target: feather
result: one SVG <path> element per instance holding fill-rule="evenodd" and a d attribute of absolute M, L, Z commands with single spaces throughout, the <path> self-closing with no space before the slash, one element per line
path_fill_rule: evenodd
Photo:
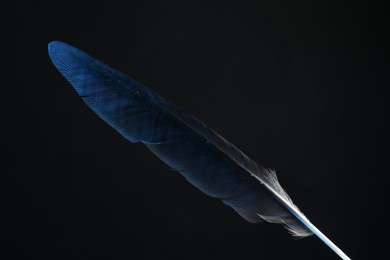
<path fill-rule="evenodd" d="M 280 185 L 274 171 L 266 169 L 249 158 L 233 145 L 193 116 L 175 106 L 135 80 L 97 60 L 85 53 L 63 42 L 54 41 L 49 44 L 49 55 L 54 65 L 73 86 L 81 98 L 92 110 L 130 142 L 143 144 L 166 164 L 180 173 L 192 184 L 204 193 L 221 201 L 232 208 L 247 221 L 254 223 L 263 221 L 282 224 L 296 237 L 307 237 L 314 233 L 318 236 L 334 250 L 344 259 L 350 259 L 318 230 L 310 222 L 295 205 Z"/>

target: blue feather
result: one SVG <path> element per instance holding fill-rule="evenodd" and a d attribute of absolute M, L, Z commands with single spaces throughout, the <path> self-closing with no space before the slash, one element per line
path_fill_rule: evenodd
<path fill-rule="evenodd" d="M 253 223 L 265 220 L 272 223 L 279 223 L 285 225 L 292 234 L 299 237 L 309 236 L 314 233 L 319 237 L 340 255 L 344 254 L 313 225 L 307 219 L 292 202 L 277 180 L 275 173 L 262 167 L 246 156 L 237 148 L 193 116 L 175 106 L 135 80 L 97 60 L 85 53 L 63 42 L 54 41 L 49 44 L 49 55 L 55 66 L 72 85 L 86 104 L 98 115 L 128 140 L 134 143 L 143 143 L 158 157 L 165 163 L 180 173 L 192 184 L 207 195 L 219 199 L 225 204 L 231 207 L 246 220 Z"/>

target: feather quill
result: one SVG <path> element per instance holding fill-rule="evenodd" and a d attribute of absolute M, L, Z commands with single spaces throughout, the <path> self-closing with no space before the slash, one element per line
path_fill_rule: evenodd
<path fill-rule="evenodd" d="M 343 259 L 350 259 L 313 225 L 295 205 L 280 185 L 274 171 L 266 169 L 249 158 L 237 148 L 197 119 L 159 96 L 154 92 L 133 79 L 97 60 L 85 53 L 63 42 L 55 41 L 49 44 L 49 55 L 54 65 L 72 85 L 86 104 L 97 114 L 129 141 L 135 143 L 142 143 L 166 164 L 180 173 L 192 184 L 209 196 L 219 199 L 225 204 L 231 207 L 246 220 L 253 223 L 264 221 L 282 224 L 296 237 L 306 237 L 315 234 L 321 239 Z"/>

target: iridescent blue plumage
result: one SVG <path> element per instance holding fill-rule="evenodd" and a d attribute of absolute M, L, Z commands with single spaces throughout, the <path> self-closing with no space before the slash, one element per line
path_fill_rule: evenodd
<path fill-rule="evenodd" d="M 156 155 L 169 166 L 182 174 L 187 180 L 209 196 L 222 200 L 225 204 L 230 206 L 249 222 L 259 222 L 263 220 L 287 225 L 296 236 L 306 236 L 312 234 L 291 211 L 286 203 L 269 190 L 274 188 L 275 183 L 269 180 L 270 172 L 254 162 L 231 144 L 194 117 L 165 100 L 149 89 L 138 82 L 75 48 L 61 42 L 52 42 L 49 46 L 49 54 L 55 66 L 72 85 L 88 106 L 104 120 L 131 142 L 143 143 Z"/>
<path fill-rule="evenodd" d="M 182 174 L 188 181 L 209 196 L 220 199 L 225 204 L 230 206 L 246 220 L 255 223 L 263 220 L 273 223 L 283 224 L 294 236 L 303 237 L 315 234 L 343 259 L 350 259 L 342 251 L 307 219 L 292 202 L 277 180 L 276 174 L 272 171 L 267 170 L 250 159 L 234 146 L 191 115 L 168 102 L 149 89 L 133 79 L 112 68 L 81 51 L 67 44 L 56 41 L 49 44 L 49 54 L 55 66 L 72 85 L 86 104 L 98 115 L 131 142 L 144 144 L 165 163 Z"/>

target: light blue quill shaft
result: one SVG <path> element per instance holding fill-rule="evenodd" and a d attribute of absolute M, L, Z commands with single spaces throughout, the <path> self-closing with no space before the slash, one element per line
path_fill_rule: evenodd
<path fill-rule="evenodd" d="M 49 44 L 49 54 L 55 66 L 72 85 L 86 104 L 97 114 L 128 140 L 134 143 L 143 143 L 157 156 L 168 165 L 179 172 L 192 184 L 209 196 L 219 199 L 225 204 L 231 207 L 246 220 L 253 223 L 264 221 L 283 224 L 294 236 L 304 237 L 315 234 L 321 239 L 343 259 L 350 259 L 315 227 L 292 202 L 280 185 L 274 172 L 266 169 L 256 163 L 245 155 L 233 145 L 191 115 L 168 102 L 149 89 L 133 79 L 112 68 L 81 51 L 67 44 L 55 41 Z"/>

